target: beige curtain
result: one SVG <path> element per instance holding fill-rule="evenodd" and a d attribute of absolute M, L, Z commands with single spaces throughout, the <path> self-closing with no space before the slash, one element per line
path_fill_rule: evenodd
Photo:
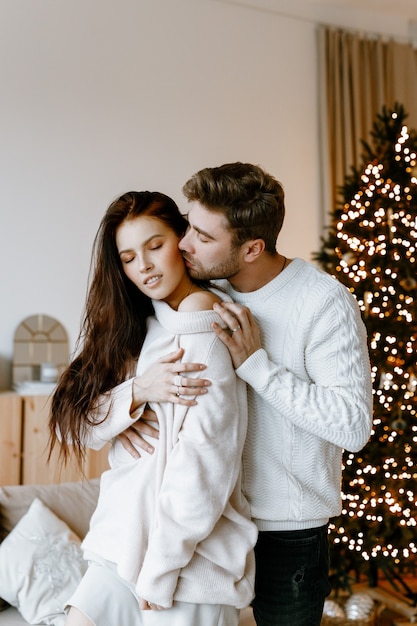
<path fill-rule="evenodd" d="M 321 119 L 323 193 L 323 222 L 328 222 L 328 213 L 334 210 L 338 197 L 338 189 L 343 183 L 346 174 L 350 173 L 351 166 L 359 166 L 362 151 L 360 139 L 369 140 L 372 127 L 376 114 L 381 112 L 383 106 L 392 107 L 395 102 L 402 104 L 409 116 L 405 121 L 409 128 L 417 128 L 417 50 L 410 44 L 404 44 L 374 36 L 367 36 L 320 25 L 318 34 L 319 40 L 320 111 Z"/>

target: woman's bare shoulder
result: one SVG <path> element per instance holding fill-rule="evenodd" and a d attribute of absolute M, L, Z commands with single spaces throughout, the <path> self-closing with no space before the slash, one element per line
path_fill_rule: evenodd
<path fill-rule="evenodd" d="M 182 301 L 178 309 L 179 311 L 184 312 L 202 311 L 209 310 L 213 309 L 213 304 L 221 301 L 221 298 L 211 291 L 201 290 L 190 294 Z"/>

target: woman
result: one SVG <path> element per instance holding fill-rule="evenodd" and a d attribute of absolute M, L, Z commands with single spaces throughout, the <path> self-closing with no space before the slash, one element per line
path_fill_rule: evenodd
<path fill-rule="evenodd" d="M 212 323 L 221 321 L 211 308 L 221 297 L 190 279 L 177 245 L 188 224 L 174 202 L 164 194 L 153 192 L 128 192 L 112 203 L 102 221 L 94 244 L 94 272 L 86 306 L 82 349 L 63 375 L 53 398 L 51 418 L 51 450 L 59 441 L 63 458 L 67 459 L 72 447 L 81 463 L 85 446 L 98 449 L 111 440 L 110 469 L 102 475 L 98 504 L 82 547 L 90 567 L 71 600 L 66 626 L 164 625 L 175 626 L 237 626 L 239 609 L 247 606 L 253 596 L 253 552 L 257 531 L 250 519 L 249 507 L 240 490 L 241 454 L 246 433 L 247 413 L 245 384 L 235 376 L 229 353 L 212 330 Z M 141 416 L 146 404 L 157 413 L 160 431 L 154 454 L 133 459 L 116 437 Z M 200 371 L 188 365 L 193 362 L 206 364 L 205 376 L 210 379 L 210 393 L 198 381 Z M 178 362 L 183 354 L 189 364 Z"/>

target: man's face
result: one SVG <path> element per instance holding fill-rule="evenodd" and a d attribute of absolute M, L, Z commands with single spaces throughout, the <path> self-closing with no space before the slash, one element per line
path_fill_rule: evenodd
<path fill-rule="evenodd" d="M 231 233 L 227 226 L 226 218 L 220 213 L 207 210 L 200 202 L 191 202 L 188 217 L 189 226 L 186 233 L 179 243 L 179 248 L 183 254 L 188 271 L 192 278 L 205 280 L 225 278 L 229 279 L 237 275 L 241 269 L 240 262 L 240 248 L 233 246 Z"/>

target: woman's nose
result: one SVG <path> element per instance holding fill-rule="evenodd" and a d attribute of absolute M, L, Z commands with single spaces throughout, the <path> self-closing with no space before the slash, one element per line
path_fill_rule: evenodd
<path fill-rule="evenodd" d="M 145 256 L 147 255 L 144 255 L 140 257 L 139 262 L 139 268 L 141 272 L 146 272 L 150 270 L 152 268 L 152 264 L 150 260 Z"/>

